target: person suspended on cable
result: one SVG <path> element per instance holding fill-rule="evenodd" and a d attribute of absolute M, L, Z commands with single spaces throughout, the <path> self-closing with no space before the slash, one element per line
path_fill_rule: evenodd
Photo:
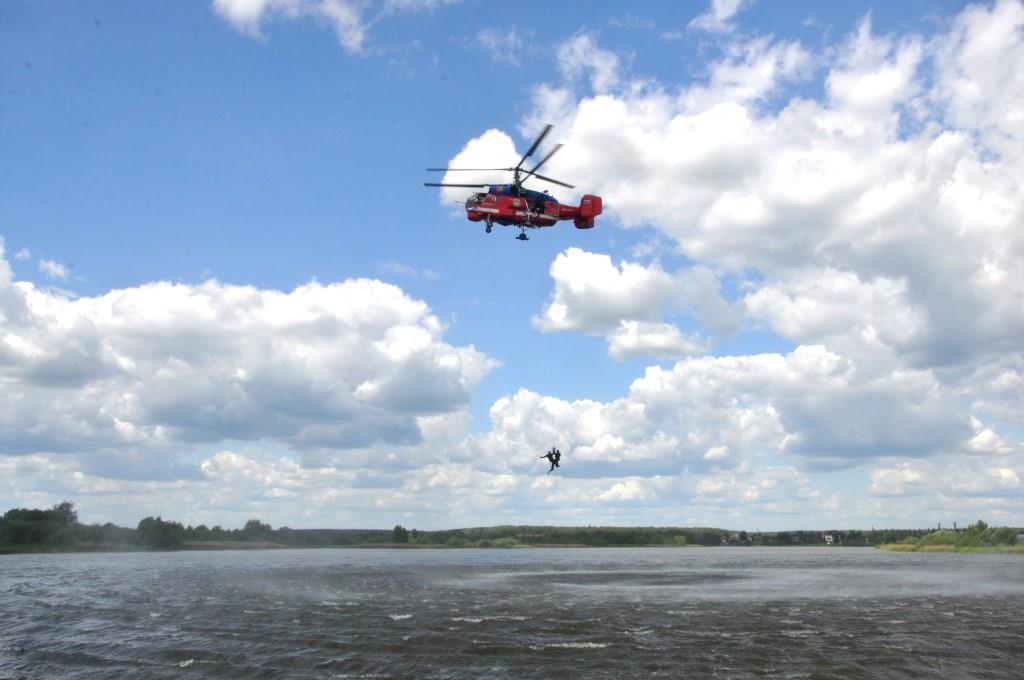
<path fill-rule="evenodd" d="M 550 451 L 540 457 L 548 459 L 552 466 L 548 469 L 548 474 L 557 467 L 560 467 L 559 462 L 561 457 L 561 453 L 555 446 Z"/>

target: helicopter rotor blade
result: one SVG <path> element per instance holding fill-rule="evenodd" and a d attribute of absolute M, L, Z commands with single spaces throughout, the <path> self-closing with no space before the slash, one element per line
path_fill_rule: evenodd
<path fill-rule="evenodd" d="M 450 171 L 510 171 L 514 168 L 426 168 L 427 171 L 445 172 Z"/>
<path fill-rule="evenodd" d="M 535 173 L 530 173 L 530 176 L 534 177 L 538 179 L 572 189 L 576 186 L 551 178 Z"/>
<path fill-rule="evenodd" d="M 485 184 L 464 184 L 442 183 L 424 183 L 424 186 L 441 187 L 448 187 L 471 188 L 484 188 L 491 185 Z"/>
<path fill-rule="evenodd" d="M 516 168 L 520 168 L 525 160 L 533 154 L 553 127 L 549 122 L 537 138 L 515 167 Z"/>
<path fill-rule="evenodd" d="M 536 171 L 542 166 L 553 156 L 562 148 L 563 144 L 557 144 L 538 164 L 524 174 L 531 175 L 536 175 Z"/>

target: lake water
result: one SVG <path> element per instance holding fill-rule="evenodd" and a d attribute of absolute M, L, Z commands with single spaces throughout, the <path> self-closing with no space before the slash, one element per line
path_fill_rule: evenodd
<path fill-rule="evenodd" d="M 899 554 L 848 548 L 537 549 L 503 550 L 319 550 L 0 556 L 0 678 L 766 678 L 1024 678 L 1024 557 L 1019 555 Z"/>

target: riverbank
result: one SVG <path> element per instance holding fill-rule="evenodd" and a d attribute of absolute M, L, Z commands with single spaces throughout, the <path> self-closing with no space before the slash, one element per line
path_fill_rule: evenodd
<path fill-rule="evenodd" d="M 168 548 L 150 548 L 136 545 L 114 544 L 99 544 L 58 547 L 22 546 L 0 546 L 0 555 L 150 552 L 226 551 L 348 549 L 356 550 L 377 549 L 411 550 L 434 549 L 477 549 L 481 550 L 535 548 L 567 549 L 586 548 L 688 548 L 725 547 L 729 546 L 673 545 L 659 545 L 643 546 L 617 545 L 594 546 L 583 544 L 525 544 L 455 545 L 440 543 L 409 544 L 405 543 L 373 543 L 342 545 L 291 545 L 267 541 L 195 541 Z M 933 553 L 988 553 L 1024 555 L 1024 545 L 972 547 L 960 547 L 953 545 L 914 545 L 898 543 L 875 546 L 881 551 L 906 553 L 916 552 Z M 784 546 L 797 549 L 827 547 L 820 545 Z M 754 551 L 760 548 L 775 548 L 779 546 L 741 546 Z M 841 551 L 845 546 L 826 546 Z"/>
<path fill-rule="evenodd" d="M 922 529 L 746 531 L 715 527 L 506 525 L 420 531 L 397 525 L 392 529 L 309 529 L 275 528 L 255 518 L 238 529 L 187 525 L 158 517 L 144 517 L 135 528 L 117 526 L 111 523 L 86 525 L 79 522 L 73 502 L 67 500 L 48 509 L 14 508 L 0 517 L 0 553 L 32 553 L 117 552 L 185 550 L 269 550 L 289 548 L 408 548 L 645 547 L 733 546 L 746 548 L 769 547 L 884 547 L 889 551 L 950 550 L 942 546 L 966 548 L 1015 545 L 1022 528 L 1007 527 L 995 528 L 980 521 L 962 529 L 927 531 Z"/>
<path fill-rule="evenodd" d="M 0 555 L 38 554 L 115 553 L 228 551 L 284 550 L 359 550 L 378 549 L 409 550 L 446 549 L 512 550 L 529 548 L 566 549 L 626 548 L 632 549 L 665 548 L 692 549 L 718 546 L 686 545 L 616 545 L 594 546 L 580 543 L 566 544 L 536 544 L 492 542 L 488 544 L 457 545 L 441 543 L 372 543 L 337 545 L 312 544 L 308 545 L 279 543 L 267 541 L 189 541 L 173 547 L 159 548 L 120 544 L 97 544 L 66 546 L 0 546 Z"/>
<path fill-rule="evenodd" d="M 949 544 L 917 545 L 899 543 L 897 544 L 885 544 L 878 546 L 880 550 L 891 552 L 931 552 L 954 553 L 988 553 L 1017 554 L 1024 555 L 1024 545 L 978 546 L 958 546 Z"/>

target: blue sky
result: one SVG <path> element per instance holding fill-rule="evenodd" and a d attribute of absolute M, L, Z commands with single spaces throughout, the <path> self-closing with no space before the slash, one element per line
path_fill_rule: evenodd
<path fill-rule="evenodd" d="M 504 523 L 706 525 L 746 528 L 920 526 L 957 521 L 1024 525 L 1024 354 L 1021 120 L 1024 7 L 1020 2 L 776 3 L 728 0 L 706 3 L 503 4 L 425 0 L 219 0 L 168 4 L 6 2 L 0 16 L 0 507 L 43 506 L 73 498 L 84 520 L 133 524 L 145 514 L 233 527 L 255 516 L 275 525 L 436 528 Z M 607 206 L 593 231 L 562 224 L 520 243 L 509 228 L 488 235 L 461 215 L 461 191 L 425 189 L 426 167 L 459 162 L 513 163 L 547 122 L 564 147 L 544 171 L 579 188 L 552 192 L 566 202 L 594 192 Z M 547 476 L 538 455 L 555 443 L 566 455 L 558 475 Z"/>

